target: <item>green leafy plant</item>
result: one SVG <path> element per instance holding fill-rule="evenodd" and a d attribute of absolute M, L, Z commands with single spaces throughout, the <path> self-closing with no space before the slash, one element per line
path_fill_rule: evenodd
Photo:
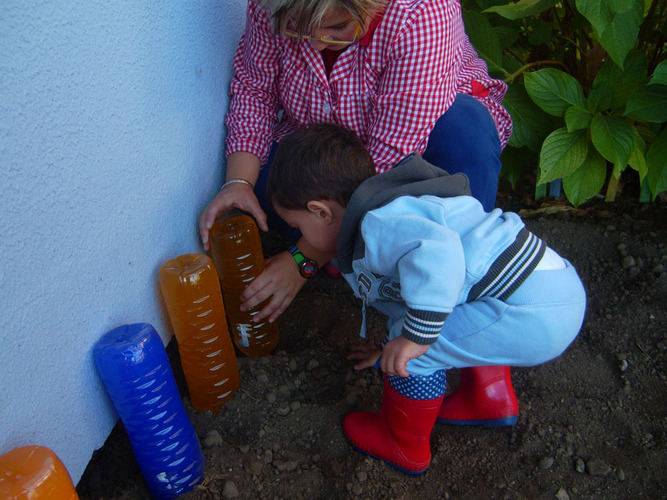
<path fill-rule="evenodd" d="M 477 51 L 486 61 L 492 76 L 503 79 L 509 85 L 504 104 L 514 120 L 514 133 L 503 155 L 503 174 L 514 184 L 524 166 L 536 157 L 538 161 L 537 186 L 561 179 L 566 197 L 576 207 L 601 192 L 606 184 L 606 199 L 611 202 L 615 198 L 619 179 L 628 166 L 636 172 L 640 183 L 655 197 L 667 188 L 667 66 L 665 50 L 667 11 L 667 0 L 518 0 L 462 0 L 462 7 L 467 32 Z"/>

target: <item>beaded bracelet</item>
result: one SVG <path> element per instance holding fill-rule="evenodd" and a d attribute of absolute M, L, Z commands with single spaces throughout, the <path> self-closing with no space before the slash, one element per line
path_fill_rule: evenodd
<path fill-rule="evenodd" d="M 236 179 L 231 179 L 227 181 L 221 186 L 220 191 L 221 191 L 226 187 L 232 184 L 237 183 L 242 183 L 247 185 L 251 187 L 251 189 L 255 189 L 254 188 L 253 184 L 249 181 L 244 179 L 238 178 Z"/>

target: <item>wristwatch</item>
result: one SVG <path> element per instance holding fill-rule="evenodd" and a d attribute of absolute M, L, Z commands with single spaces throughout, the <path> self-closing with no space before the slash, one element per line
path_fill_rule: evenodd
<path fill-rule="evenodd" d="M 301 276 L 308 279 L 314 277 L 318 270 L 319 270 L 319 266 L 317 262 L 304 256 L 295 244 L 289 251 L 295 260 L 299 270 Z"/>

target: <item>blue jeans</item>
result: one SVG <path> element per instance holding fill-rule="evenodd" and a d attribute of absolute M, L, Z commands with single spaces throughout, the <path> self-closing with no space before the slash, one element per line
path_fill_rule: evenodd
<path fill-rule="evenodd" d="M 433 165 L 443 169 L 451 174 L 462 172 L 469 177 L 472 196 L 480 201 L 486 211 L 492 210 L 495 205 L 499 175 L 501 167 L 500 157 L 501 151 L 500 141 L 494 121 L 486 107 L 472 97 L 464 94 L 458 94 L 452 106 L 437 121 L 430 135 L 423 158 Z M 266 200 L 266 184 L 271 164 L 278 144 L 274 143 L 266 166 L 262 168 L 255 188 L 255 192 L 262 208 L 267 215 L 269 227 L 289 236 L 298 236 L 298 232 L 291 228 L 275 213 Z"/>
<path fill-rule="evenodd" d="M 462 172 L 469 177 L 472 196 L 479 200 L 487 213 L 495 207 L 499 173 L 501 168 L 500 155 L 502 151 L 496 126 L 487 108 L 474 98 L 464 94 L 458 94 L 454 103 L 436 123 L 430 135 L 426 150 L 422 156 L 428 162 L 452 174 Z"/>

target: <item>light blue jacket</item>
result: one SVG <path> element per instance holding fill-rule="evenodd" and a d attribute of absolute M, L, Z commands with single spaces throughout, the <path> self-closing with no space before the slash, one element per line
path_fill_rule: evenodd
<path fill-rule="evenodd" d="M 527 230 L 517 214 L 496 209 L 486 214 L 479 202 L 471 196 L 462 194 L 468 191 L 467 178 L 462 174 L 451 175 L 427 163 L 417 154 L 408 157 L 391 170 L 367 180 L 355 192 L 346 208 L 338 241 L 338 256 L 334 263 L 358 296 L 364 301 L 364 311 L 369 304 L 388 316 L 390 330 L 396 321 L 403 321 L 402 335 L 419 344 L 430 344 L 436 341 L 446 319 L 456 305 L 486 296 L 505 299 L 524 281 L 540 260 L 546 247 L 542 241 Z"/>

